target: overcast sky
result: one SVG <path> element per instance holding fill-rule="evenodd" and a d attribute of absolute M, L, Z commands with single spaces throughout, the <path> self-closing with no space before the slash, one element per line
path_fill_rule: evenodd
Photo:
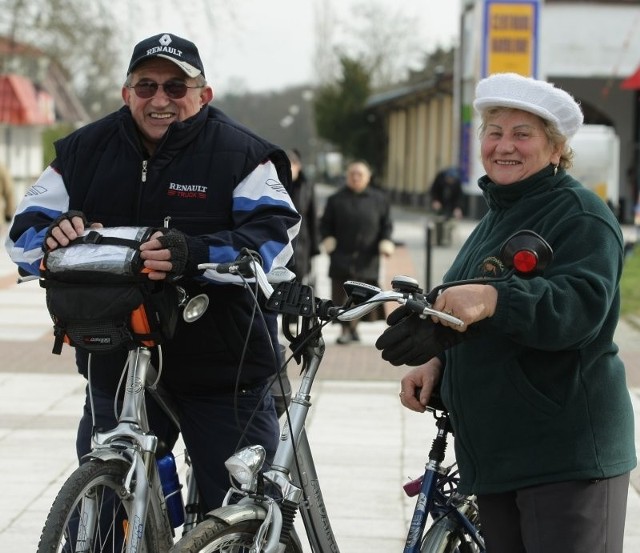
<path fill-rule="evenodd" d="M 330 5 L 336 12 L 337 19 L 345 21 L 354 17 L 352 8 L 363 0 L 189 0 L 157 0 L 153 2 L 134 2 L 130 0 L 112 0 L 110 4 L 117 16 L 123 18 L 122 28 L 124 59 L 123 65 L 127 63 L 134 44 L 143 38 L 162 32 L 172 32 L 194 41 L 199 48 L 209 82 L 215 86 L 218 95 L 224 94 L 240 81 L 248 91 L 258 92 L 281 89 L 293 85 L 313 83 L 313 58 L 316 36 L 314 29 L 314 6 L 318 1 Z M 457 41 L 460 0 L 367 0 L 387 7 L 392 13 L 399 9 L 418 22 L 419 42 L 424 45 L 424 51 L 431 51 L 438 46 L 449 47 Z"/>

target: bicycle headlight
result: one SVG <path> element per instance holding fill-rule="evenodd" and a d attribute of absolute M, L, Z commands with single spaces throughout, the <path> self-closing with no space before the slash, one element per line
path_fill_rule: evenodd
<path fill-rule="evenodd" d="M 253 445 L 242 449 L 234 454 L 224 463 L 231 476 L 244 488 L 251 487 L 263 465 L 266 455 L 265 449 L 259 445 Z"/>
<path fill-rule="evenodd" d="M 209 304 L 209 297 L 205 294 L 199 294 L 189 300 L 184 308 L 183 315 L 183 319 L 188 323 L 194 322 L 202 316 L 206 310 Z"/>

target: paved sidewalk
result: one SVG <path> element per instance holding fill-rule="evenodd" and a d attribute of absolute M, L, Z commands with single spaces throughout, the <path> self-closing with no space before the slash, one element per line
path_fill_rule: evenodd
<path fill-rule="evenodd" d="M 314 391 L 308 429 L 327 509 L 343 553 L 385 553 L 401 551 L 414 502 L 403 494 L 402 484 L 421 473 L 435 432 L 432 416 L 410 412 L 401 406 L 397 396 L 402 370 L 383 362 L 373 344 L 385 327 L 384 321 L 360 325 L 361 343 L 343 346 L 334 343 L 339 330 L 334 326 L 325 327 L 326 355 Z M 51 355 L 50 327 L 41 290 L 32 283 L 15 288 L 13 268 L 3 249 L 0 253 L 0 453 L 0 552 L 23 553 L 35 550 L 46 514 L 61 484 L 75 466 L 75 430 L 84 399 L 84 381 L 74 372 L 72 351 L 65 347 L 62 356 Z M 394 210 L 396 225 L 395 238 L 403 244 L 384 268 L 383 286 L 393 274 L 407 274 L 425 282 L 425 258 L 424 237 L 427 218 L 418 214 Z M 617 335 L 623 358 L 629 368 L 636 419 L 640 421 L 640 380 L 635 380 L 640 362 L 640 332 L 622 321 Z M 625 540 L 625 553 L 640 552 L 640 480 L 636 469 L 630 491 Z M 431 269 L 433 284 L 438 282 L 472 223 L 461 223 L 452 247 L 433 249 Z M 326 258 L 317 259 L 318 297 L 329 297 L 329 286 L 326 277 Z M 640 428 L 636 429 L 636 442 L 640 454 Z M 292 364 L 291 375 L 297 374 Z M 454 444 L 449 449 L 450 460 Z"/>

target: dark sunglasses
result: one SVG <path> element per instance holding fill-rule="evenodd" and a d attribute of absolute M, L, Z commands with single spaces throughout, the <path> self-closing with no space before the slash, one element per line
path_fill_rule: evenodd
<path fill-rule="evenodd" d="M 203 88 L 203 86 L 188 86 L 185 82 L 178 80 L 170 80 L 163 83 L 158 83 L 154 81 L 146 80 L 138 82 L 137 84 L 127 87 L 134 90 L 137 97 L 144 99 L 152 98 L 157 92 L 159 87 L 163 88 L 165 95 L 171 99 L 181 99 L 187 94 L 187 90 L 193 88 Z"/>

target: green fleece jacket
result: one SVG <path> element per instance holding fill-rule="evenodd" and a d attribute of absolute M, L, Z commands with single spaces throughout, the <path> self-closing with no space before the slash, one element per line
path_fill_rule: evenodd
<path fill-rule="evenodd" d="M 494 285 L 499 292 L 495 315 L 478 323 L 477 336 L 447 351 L 442 384 L 442 396 L 451 413 L 456 437 L 456 454 L 461 474 L 460 491 L 467 493 L 495 493 L 546 483 L 579 479 L 601 479 L 628 472 L 636 465 L 633 412 L 623 366 L 613 339 L 620 307 L 619 282 L 623 266 L 623 237 L 614 215 L 602 200 L 560 169 L 555 176 L 551 166 L 523 181 L 500 187 L 485 177 L 478 181 L 490 208 L 462 248 L 444 281 L 481 277 L 501 269 L 495 260 L 504 241 L 518 229 L 533 229 L 551 245 L 554 258 L 542 275 L 526 278 L 515 277 Z"/>

